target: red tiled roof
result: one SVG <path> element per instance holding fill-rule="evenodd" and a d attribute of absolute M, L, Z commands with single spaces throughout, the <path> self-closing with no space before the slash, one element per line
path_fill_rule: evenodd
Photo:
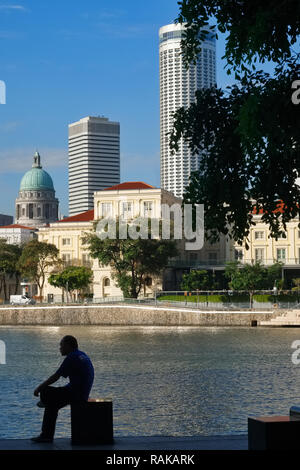
<path fill-rule="evenodd" d="M 111 187 L 105 188 L 105 190 L 121 190 L 140 189 L 154 189 L 155 187 L 146 183 L 142 182 L 124 182 Z"/>
<path fill-rule="evenodd" d="M 4 226 L 0 226 L 0 230 L 2 228 L 19 228 L 31 230 L 38 230 L 34 227 L 30 227 L 17 224 L 12 224 L 10 225 Z"/>
<path fill-rule="evenodd" d="M 58 222 L 62 223 L 67 222 L 83 222 L 90 221 L 94 220 L 94 209 L 92 209 L 85 212 L 72 216 L 68 217 L 58 221 Z"/>
<path fill-rule="evenodd" d="M 275 213 L 280 212 L 280 213 L 284 213 L 284 209 L 286 208 L 285 203 L 284 205 L 283 201 L 279 201 L 277 205 L 277 209 L 276 209 L 271 212 Z M 253 215 L 262 215 L 264 212 L 262 208 L 257 211 L 257 209 L 255 206 L 252 212 Z"/>

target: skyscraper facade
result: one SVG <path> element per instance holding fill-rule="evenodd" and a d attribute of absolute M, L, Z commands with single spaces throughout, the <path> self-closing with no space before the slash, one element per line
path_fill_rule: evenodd
<path fill-rule="evenodd" d="M 195 93 L 197 89 L 210 87 L 216 84 L 216 39 L 212 33 L 208 34 L 203 42 L 195 64 L 190 65 L 189 69 L 185 68 L 181 53 L 181 42 L 185 26 L 180 24 L 171 24 L 159 28 L 159 61 L 160 83 L 160 143 L 161 165 L 161 187 L 171 192 L 177 197 L 182 197 L 189 180 L 190 173 L 198 169 L 201 156 L 197 155 L 192 156 L 187 144 L 180 140 L 178 152 L 172 156 L 169 146 L 169 138 L 167 133 L 173 129 L 173 114 L 180 107 L 188 107 L 195 102 Z"/>
<path fill-rule="evenodd" d="M 94 192 L 99 191 L 116 184 L 120 183 L 120 124 L 117 122 L 112 122 L 104 117 L 91 117 L 90 116 L 82 119 L 69 125 L 69 216 L 93 209 L 94 199 Z"/>

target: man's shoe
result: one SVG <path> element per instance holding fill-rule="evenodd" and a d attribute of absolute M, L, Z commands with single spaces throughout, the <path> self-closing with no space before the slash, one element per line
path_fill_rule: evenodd
<path fill-rule="evenodd" d="M 40 407 L 41 408 L 45 408 L 45 404 L 40 400 L 41 401 L 37 402 L 36 406 Z"/>
<path fill-rule="evenodd" d="M 51 438 L 44 437 L 40 435 L 40 436 L 35 437 L 31 438 L 31 442 L 32 441 L 36 443 L 52 443 L 53 441 L 53 439 Z"/>

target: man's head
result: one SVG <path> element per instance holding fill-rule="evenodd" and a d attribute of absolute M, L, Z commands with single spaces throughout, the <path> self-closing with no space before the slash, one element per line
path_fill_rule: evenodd
<path fill-rule="evenodd" d="M 60 351 L 62 356 L 68 355 L 68 354 L 77 349 L 78 349 L 78 344 L 76 338 L 70 335 L 68 335 L 63 337 L 60 343 Z"/>

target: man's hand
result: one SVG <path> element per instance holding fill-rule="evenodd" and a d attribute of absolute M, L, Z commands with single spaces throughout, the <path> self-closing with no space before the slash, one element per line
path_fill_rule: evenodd
<path fill-rule="evenodd" d="M 41 390 L 49 385 L 50 385 L 55 382 L 60 378 L 60 375 L 56 373 L 55 373 L 44 382 L 37 387 L 34 391 L 34 396 L 39 396 L 39 394 Z"/>

